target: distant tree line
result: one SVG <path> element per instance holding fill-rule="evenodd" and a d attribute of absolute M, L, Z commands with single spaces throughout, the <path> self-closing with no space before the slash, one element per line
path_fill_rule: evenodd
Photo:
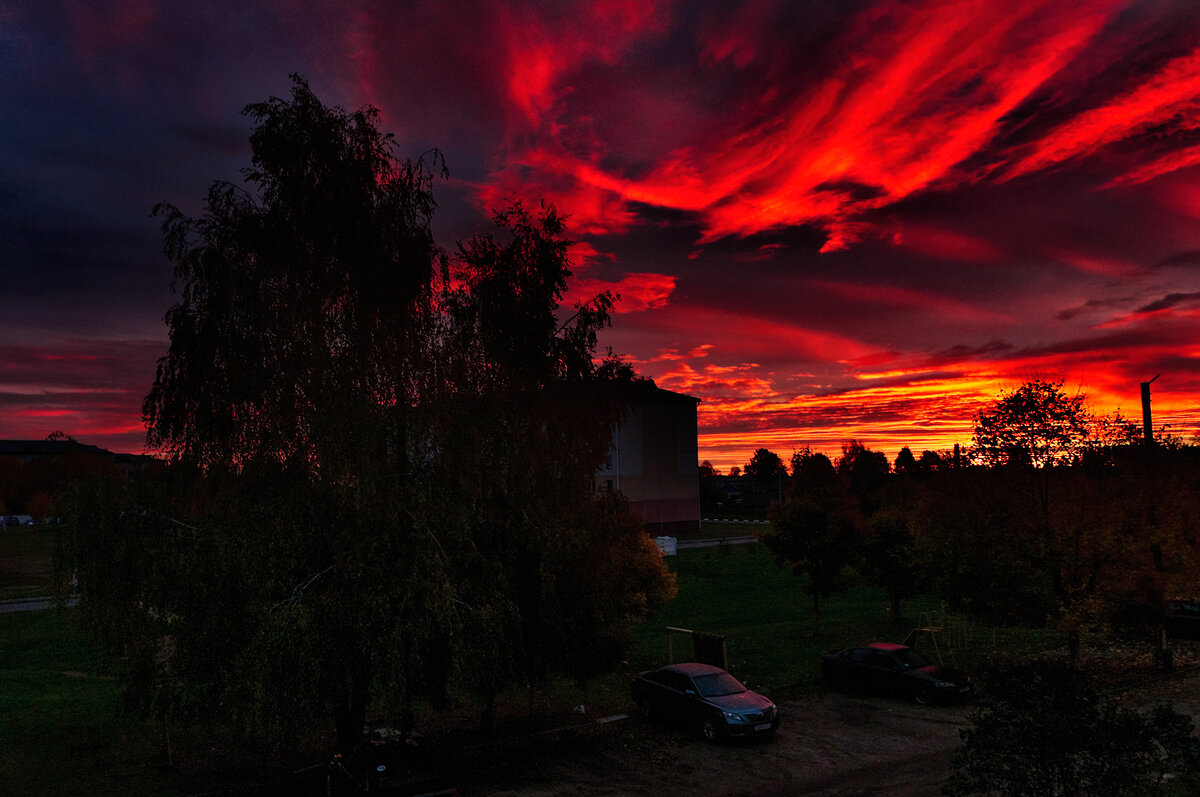
<path fill-rule="evenodd" d="M 1101 639 L 1115 631 L 1157 641 L 1169 597 L 1200 595 L 1200 449 L 1162 431 L 1151 444 L 1143 440 L 1141 428 L 1118 415 L 1093 415 L 1081 394 L 1068 394 L 1062 381 L 1033 380 L 1003 394 L 975 416 L 972 445 L 945 452 L 900 450 L 893 462 L 857 440 L 847 441 L 836 459 L 807 449 L 794 453 L 788 469 L 776 454 L 759 448 L 745 467 L 725 476 L 702 464 L 702 495 L 710 507 L 770 515 L 771 527 L 761 538 L 779 561 L 801 577 L 818 628 L 824 600 L 858 580 L 867 580 L 887 590 L 892 617 L 901 617 L 907 601 L 920 594 L 937 596 L 953 608 L 994 623 L 1055 627 L 1065 636 L 1070 661 L 1003 662 L 978 680 L 984 686 L 943 794 L 1133 795 L 1196 792 L 1200 754 L 1191 718 L 1163 704 L 1143 713 L 1120 705 L 1074 664 L 1091 633 Z"/>
<path fill-rule="evenodd" d="M 836 460 L 806 449 L 793 454 L 789 473 L 777 456 L 760 449 L 738 478 L 750 494 L 773 479 L 784 487 L 784 499 L 770 502 L 771 531 L 763 542 L 804 579 L 818 623 L 822 600 L 859 577 L 886 588 L 893 615 L 900 616 L 907 600 L 917 594 L 934 594 L 954 607 L 996 622 L 1049 624 L 1063 631 L 1074 656 L 1089 631 L 1119 626 L 1149 631 L 1159 626 L 1165 601 L 1172 596 L 1200 594 L 1200 449 L 1162 432 L 1154 445 L 1145 445 L 1138 426 L 1118 416 L 1093 416 L 1079 396 L 1066 393 L 1062 382 L 1035 380 L 1005 394 L 976 416 L 972 445 L 953 452 L 923 452 L 919 458 L 903 448 L 893 462 L 858 441 L 846 442 Z M 718 478 L 701 466 L 702 481 Z"/>
<path fill-rule="evenodd" d="M 77 450 L 68 450 L 50 455 L 26 457 L 0 455 L 0 514 L 30 515 L 38 524 L 55 518 L 55 500 L 65 485 L 83 478 L 103 478 L 115 483 L 121 481 L 123 474 L 111 455 L 89 446 L 80 445 Z"/>
<path fill-rule="evenodd" d="M 166 255 L 175 265 L 176 302 L 166 314 L 171 342 L 143 408 L 150 442 L 166 459 L 125 483 L 82 479 L 68 499 L 68 533 L 59 559 L 62 591 L 79 589 L 84 626 L 127 663 L 126 704 L 165 723 L 215 721 L 249 742 L 284 744 L 330 731 L 339 750 L 358 744 L 367 718 L 409 732 L 418 701 L 441 706 L 457 696 L 473 696 L 490 728 L 500 692 L 564 675 L 583 681 L 618 664 L 631 638 L 631 624 L 674 594 L 674 581 L 638 518 L 620 498 L 593 493 L 592 480 L 627 404 L 634 374 L 619 358 L 597 354 L 597 332 L 608 323 L 614 297 L 604 292 L 564 313 L 559 306 L 571 273 L 564 219 L 549 207 L 531 213 L 517 203 L 495 214 L 496 230 L 445 250 L 434 242 L 432 181 L 445 170 L 436 151 L 415 162 L 399 160 L 373 109 L 351 112 L 323 106 L 303 79 L 295 78 L 291 97 L 250 105 L 252 160 L 241 185 L 214 182 L 199 217 L 160 204 Z"/>

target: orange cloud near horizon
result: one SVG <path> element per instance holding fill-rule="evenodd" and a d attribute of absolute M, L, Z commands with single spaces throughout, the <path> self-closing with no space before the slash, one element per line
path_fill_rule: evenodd
<path fill-rule="evenodd" d="M 904 387 L 863 387 L 829 395 L 802 396 L 790 400 L 716 399 L 699 405 L 699 458 L 726 473 L 734 466 L 744 469 L 757 448 L 769 448 L 787 462 L 794 452 L 808 448 L 836 459 L 844 443 L 855 440 L 894 459 L 901 448 L 907 447 L 918 456 L 925 450 L 945 452 L 960 444 L 964 450 L 972 444 L 974 414 L 993 405 L 997 398 L 1020 383 L 994 376 L 986 378 L 965 377 Z M 1192 444 L 1200 430 L 1200 411 L 1190 397 L 1175 396 L 1160 387 L 1152 392 L 1153 425 Z M 1085 390 L 1091 412 L 1099 416 L 1116 414 L 1140 425 L 1142 421 L 1138 384 L 1115 395 L 1106 389 Z"/>

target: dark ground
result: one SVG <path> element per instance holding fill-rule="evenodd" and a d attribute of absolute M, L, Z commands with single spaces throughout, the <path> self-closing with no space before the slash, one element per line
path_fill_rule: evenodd
<path fill-rule="evenodd" d="M 949 761 L 960 742 L 959 732 L 968 726 L 969 705 L 923 707 L 889 698 L 837 692 L 810 694 L 779 702 L 784 718 L 775 739 L 715 746 L 674 727 L 636 718 L 604 724 L 591 724 L 537 737 L 462 748 L 452 753 L 453 768 L 460 794 L 502 797 L 550 797 L 554 795 L 813 795 L 821 797 L 864 797 L 871 795 L 922 797 L 938 794 L 949 773 Z M 1200 669 L 1187 669 L 1168 678 L 1141 680 L 1117 694 L 1121 700 L 1140 707 L 1164 700 L 1195 720 L 1200 719 Z"/>

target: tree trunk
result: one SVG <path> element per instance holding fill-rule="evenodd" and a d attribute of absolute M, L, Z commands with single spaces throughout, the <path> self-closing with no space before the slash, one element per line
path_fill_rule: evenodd
<path fill-rule="evenodd" d="M 496 707 L 496 699 L 497 697 L 495 689 L 489 689 L 485 699 L 485 703 L 480 722 L 479 730 L 482 735 L 487 736 L 491 735 L 495 727 Z"/>
<path fill-rule="evenodd" d="M 335 716 L 336 744 L 337 752 L 349 753 L 362 742 L 363 730 L 366 723 L 366 713 L 369 700 L 370 678 L 371 667 L 364 657 L 351 674 L 348 690 L 341 701 Z"/>
<path fill-rule="evenodd" d="M 436 709 L 443 710 L 449 706 L 449 679 L 453 656 L 450 637 L 439 629 L 434 631 L 428 642 L 424 662 L 425 681 L 431 705 Z"/>

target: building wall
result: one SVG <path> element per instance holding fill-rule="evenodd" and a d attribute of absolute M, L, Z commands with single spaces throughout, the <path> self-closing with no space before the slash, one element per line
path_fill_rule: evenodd
<path fill-rule="evenodd" d="M 700 518 L 697 430 L 697 399 L 660 389 L 647 382 L 640 389 L 628 416 L 614 434 L 614 442 L 605 465 L 596 475 L 597 489 L 619 490 L 643 518 L 649 531 L 656 534 L 669 534 L 698 530 Z"/>

